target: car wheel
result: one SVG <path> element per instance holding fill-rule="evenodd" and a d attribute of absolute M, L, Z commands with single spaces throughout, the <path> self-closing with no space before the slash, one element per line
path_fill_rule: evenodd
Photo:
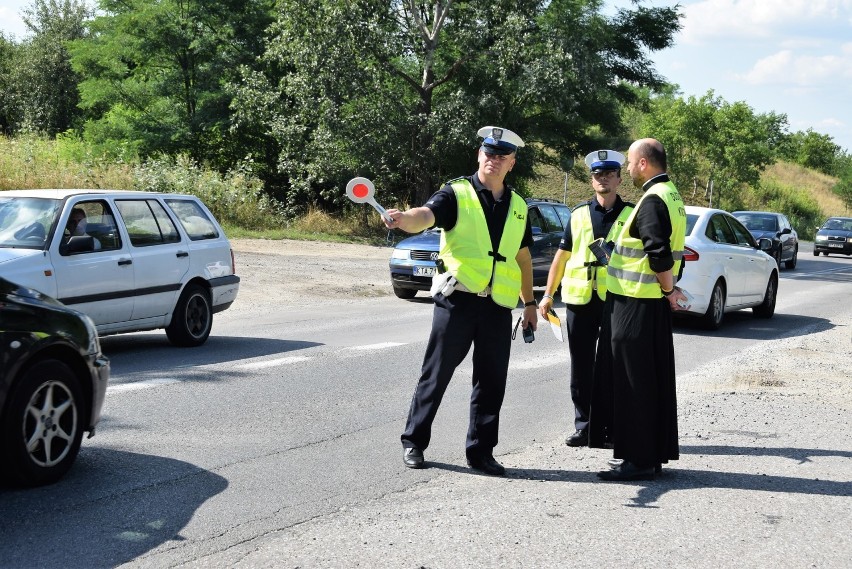
<path fill-rule="evenodd" d="M 208 291 L 203 287 L 197 284 L 189 284 L 183 291 L 173 312 L 171 321 L 166 330 L 167 337 L 174 345 L 184 347 L 193 347 L 201 345 L 206 341 L 212 328 L 212 309 Z"/>
<path fill-rule="evenodd" d="M 417 291 L 413 289 L 403 288 L 394 286 L 393 291 L 396 296 L 401 299 L 411 299 L 415 297 Z"/>
<path fill-rule="evenodd" d="M 700 319 L 701 324 L 707 329 L 712 330 L 718 329 L 721 325 L 724 316 L 725 300 L 724 287 L 721 280 L 715 283 L 712 291 L 709 304 L 706 312 Z"/>
<path fill-rule="evenodd" d="M 2 452 L 4 477 L 14 483 L 25 486 L 37 486 L 56 482 L 70 469 L 79 451 L 84 428 L 84 409 L 79 382 L 72 370 L 63 362 L 52 359 L 37 363 L 25 371 L 18 385 L 11 394 L 10 403 L 2 424 Z"/>
<path fill-rule="evenodd" d="M 771 318 L 774 314 L 777 296 L 777 276 L 772 273 L 768 281 L 763 300 L 761 304 L 752 308 L 753 315 L 760 318 Z"/>
<path fill-rule="evenodd" d="M 796 246 L 794 249 L 794 251 L 793 255 L 790 260 L 786 261 L 785 262 L 785 268 L 790 269 L 795 269 L 797 264 L 798 247 Z"/>
<path fill-rule="evenodd" d="M 779 270 L 780 272 L 781 268 L 781 251 L 780 246 L 777 251 L 773 253 L 773 259 L 774 259 Z"/>
<path fill-rule="evenodd" d="M 830 254 L 826 251 L 822 252 L 823 256 L 827 256 Z"/>
<path fill-rule="evenodd" d="M 813 255 L 818 257 L 820 253 L 819 252 L 815 250 L 814 252 L 813 250 Z"/>

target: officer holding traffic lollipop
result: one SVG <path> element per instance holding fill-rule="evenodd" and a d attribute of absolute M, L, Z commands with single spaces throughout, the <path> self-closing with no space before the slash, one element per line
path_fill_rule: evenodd
<path fill-rule="evenodd" d="M 383 217 L 386 227 L 414 233 L 436 226 L 442 229 L 438 265 L 444 270 L 434 277 L 432 291 L 434 302 L 433 324 L 419 379 L 411 404 L 405 430 L 401 436 L 404 465 L 410 468 L 423 468 L 424 451 L 429 445 L 433 420 L 456 367 L 462 362 L 473 344 L 473 367 L 469 425 L 466 444 L 467 463 L 473 469 L 488 475 L 503 475 L 506 469 L 493 458 L 493 450 L 498 442 L 499 415 L 505 391 L 512 335 L 512 310 L 522 301 L 525 309 L 520 320 L 529 340 L 537 325 L 537 311 L 533 293 L 532 261 L 529 249 L 532 239 L 526 201 L 503 181 L 515 165 L 517 150 L 525 145 L 517 134 L 507 129 L 488 126 L 479 130 L 478 135 L 484 139 L 477 153 L 478 167 L 477 173 L 448 182 L 422 206 L 403 211 L 389 209 Z"/>

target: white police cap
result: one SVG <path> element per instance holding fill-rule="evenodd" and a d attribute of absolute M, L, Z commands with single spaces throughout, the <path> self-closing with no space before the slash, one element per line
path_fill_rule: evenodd
<path fill-rule="evenodd" d="M 585 158 L 585 162 L 592 173 L 609 170 L 620 170 L 626 159 L 624 155 L 616 151 L 610 150 L 598 150 L 588 154 Z"/>
<path fill-rule="evenodd" d="M 499 127 L 487 126 L 478 130 L 478 136 L 484 138 L 481 149 L 490 153 L 506 155 L 517 151 L 517 148 L 525 146 L 523 141 L 517 134 L 510 130 Z"/>

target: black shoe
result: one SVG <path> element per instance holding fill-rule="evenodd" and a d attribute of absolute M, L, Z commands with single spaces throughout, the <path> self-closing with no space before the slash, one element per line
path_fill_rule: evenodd
<path fill-rule="evenodd" d="M 505 475 L 505 468 L 500 464 L 490 455 L 473 456 L 475 457 L 467 456 L 467 464 L 473 469 L 488 475 L 499 476 Z"/>
<path fill-rule="evenodd" d="M 623 461 L 619 466 L 614 467 L 609 470 L 600 471 L 597 475 L 600 479 L 607 481 L 621 481 L 644 480 L 653 480 L 655 475 L 655 467 L 640 468 L 633 464 L 627 461 Z"/>
<path fill-rule="evenodd" d="M 588 430 L 576 430 L 574 433 L 566 437 L 565 442 L 567 446 L 576 447 L 584 446 L 588 446 L 589 441 L 588 436 Z"/>
<path fill-rule="evenodd" d="M 424 464 L 424 458 L 423 451 L 417 448 L 412 447 L 404 448 L 403 461 L 406 467 L 416 469 L 422 468 Z"/>
<path fill-rule="evenodd" d="M 607 461 L 610 469 L 615 469 L 621 466 L 624 461 L 621 459 L 616 459 L 614 458 Z M 658 463 L 654 467 L 654 475 L 658 475 L 662 473 L 662 465 Z"/>

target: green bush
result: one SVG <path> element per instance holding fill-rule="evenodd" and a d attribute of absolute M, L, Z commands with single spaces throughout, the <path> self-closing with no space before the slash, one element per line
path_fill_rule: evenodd
<path fill-rule="evenodd" d="M 185 155 L 174 157 L 160 157 L 146 161 L 134 169 L 134 189 L 141 190 L 195 195 L 201 199 L 220 222 L 258 230 L 280 228 L 285 222 L 281 206 L 264 193 L 262 181 L 252 175 L 248 167 L 243 167 L 230 171 L 223 175 L 211 170 L 201 168 Z"/>

